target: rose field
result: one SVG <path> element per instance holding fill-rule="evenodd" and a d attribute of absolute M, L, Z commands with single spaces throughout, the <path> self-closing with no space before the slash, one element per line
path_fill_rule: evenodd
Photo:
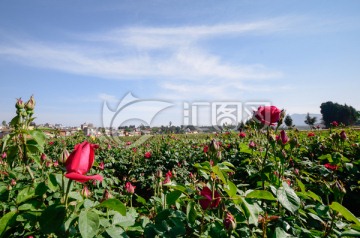
<path fill-rule="evenodd" d="M 82 133 L 64 138 L 52 130 L 54 137 L 47 137 L 43 130 L 30 128 L 30 124 L 34 119 L 35 102 L 32 97 L 26 104 L 19 100 L 16 104 L 16 114 L 11 123 L 11 133 L 1 140 L 0 179 L 0 237 L 7 237 L 360 237 L 360 153 L 359 132 L 353 128 L 340 126 L 335 122 L 327 129 L 315 129 L 307 131 L 293 129 L 282 130 L 283 112 L 275 107 L 259 107 L 252 120 L 239 131 L 223 131 L 216 134 L 175 134 L 140 137 L 85 137 Z"/>

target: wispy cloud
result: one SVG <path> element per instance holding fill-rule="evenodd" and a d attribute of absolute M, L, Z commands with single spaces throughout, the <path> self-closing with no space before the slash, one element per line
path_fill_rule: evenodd
<path fill-rule="evenodd" d="M 279 70 L 269 68 L 259 62 L 255 64 L 247 64 L 229 60 L 213 53 L 200 42 L 213 37 L 222 37 L 226 35 L 240 35 L 250 33 L 268 33 L 288 29 L 292 21 L 284 21 L 283 17 L 273 19 L 243 23 L 194 26 L 165 27 L 130 27 L 77 37 L 60 44 L 56 42 L 41 42 L 34 40 L 19 40 L 4 42 L 0 42 L 0 57 L 35 67 L 46 68 L 69 73 L 109 79 L 124 80 L 134 79 L 152 81 L 158 84 L 160 88 L 175 93 L 180 93 L 184 91 L 211 95 L 220 90 L 217 82 L 222 81 L 224 93 L 227 87 L 233 87 L 238 88 L 246 82 L 269 79 L 280 79 L 284 74 Z M 208 86 L 208 90 L 203 87 L 204 81 Z M 100 98 L 106 98 L 106 95 L 100 95 Z M 243 90 L 247 88 L 242 86 Z"/>
<path fill-rule="evenodd" d="M 208 38 L 219 37 L 223 37 L 227 35 L 242 35 L 247 33 L 264 34 L 282 31 L 290 29 L 292 24 L 299 18 L 297 17 L 278 17 L 264 20 L 241 23 L 234 23 L 210 25 L 188 26 L 160 27 L 134 27 L 115 29 L 95 35 L 91 34 L 86 36 L 86 40 L 93 41 L 100 41 L 133 46 L 142 49 L 159 49 L 188 46 L 188 45 L 192 45 L 198 41 Z"/>

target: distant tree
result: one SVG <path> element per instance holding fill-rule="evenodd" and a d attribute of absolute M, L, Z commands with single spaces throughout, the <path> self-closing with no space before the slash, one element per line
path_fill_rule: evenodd
<path fill-rule="evenodd" d="M 322 119 L 326 127 L 329 127 L 331 122 L 336 121 L 345 125 L 352 125 L 356 122 L 359 117 L 359 113 L 356 109 L 351 106 L 345 105 L 347 104 L 343 105 L 329 101 L 321 104 L 320 109 L 321 109 Z"/>
<path fill-rule="evenodd" d="M 2 126 L 5 126 L 3 127 L 7 126 L 7 124 L 5 120 L 2 121 Z"/>
<path fill-rule="evenodd" d="M 304 122 L 308 125 L 310 126 L 308 127 L 312 127 L 315 123 L 317 119 L 316 117 L 311 117 L 309 113 L 307 113 L 306 120 Z"/>
<path fill-rule="evenodd" d="M 285 119 L 284 120 L 285 125 L 290 128 L 291 127 L 293 126 L 293 120 L 290 115 L 286 115 Z"/>

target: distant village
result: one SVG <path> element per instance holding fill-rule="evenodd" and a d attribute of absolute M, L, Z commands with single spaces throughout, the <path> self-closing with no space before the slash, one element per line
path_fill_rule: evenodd
<path fill-rule="evenodd" d="M 47 136 L 52 137 L 56 135 L 65 136 L 69 136 L 77 134 L 82 133 L 86 136 L 128 136 L 154 135 L 157 134 L 187 134 L 210 133 L 215 132 L 215 128 L 209 126 L 199 127 L 195 128 L 194 126 L 175 126 L 171 124 L 167 126 L 151 127 L 142 125 L 138 126 L 132 125 L 127 126 L 123 126 L 116 128 L 112 128 L 96 127 L 91 123 L 84 123 L 77 127 L 64 126 L 61 124 L 52 124 L 47 123 L 43 124 L 35 124 L 31 125 L 30 129 L 42 129 Z M 10 127 L 3 122 L 0 126 L 0 139 L 10 133 L 11 131 Z"/>

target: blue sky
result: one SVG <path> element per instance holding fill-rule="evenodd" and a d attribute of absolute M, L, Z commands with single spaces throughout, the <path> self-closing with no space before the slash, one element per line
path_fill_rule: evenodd
<path fill-rule="evenodd" d="M 269 102 L 291 113 L 319 113 L 321 102 L 330 101 L 349 104 L 360 110 L 359 78 L 360 74 L 360 1 L 247 1 L 243 0 L 225 1 L 205 0 L 195 1 L 191 0 L 95 1 L 60 1 L 48 0 L 16 1 L 0 1 L 0 120 L 9 121 L 15 114 L 14 103 L 19 96 L 26 100 L 33 94 L 37 102 L 36 111 L 37 123 L 61 123 L 65 125 L 78 125 L 86 121 L 102 126 L 103 105 L 106 100 L 111 110 L 115 110 L 121 99 L 131 92 L 133 96 L 142 100 L 165 101 L 171 105 L 153 117 L 152 125 L 167 124 L 171 121 L 175 124 L 183 124 L 183 103 L 210 102 Z M 136 106 L 137 113 L 147 114 L 153 111 L 152 104 Z"/>

